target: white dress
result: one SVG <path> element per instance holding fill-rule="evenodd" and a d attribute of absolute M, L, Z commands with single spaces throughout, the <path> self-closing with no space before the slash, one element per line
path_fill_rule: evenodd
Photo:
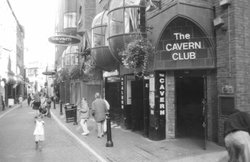
<path fill-rule="evenodd" d="M 33 134 L 35 137 L 35 141 L 43 141 L 44 139 L 44 121 L 40 120 L 42 121 L 36 120 L 36 124 L 35 129 L 33 133 Z"/>

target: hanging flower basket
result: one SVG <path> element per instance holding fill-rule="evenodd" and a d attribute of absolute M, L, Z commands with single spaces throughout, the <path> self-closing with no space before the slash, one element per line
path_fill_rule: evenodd
<path fill-rule="evenodd" d="M 80 67 L 79 66 L 75 66 L 71 69 L 70 74 L 70 78 L 73 79 L 80 79 L 82 74 L 81 71 Z"/>
<path fill-rule="evenodd" d="M 70 77 L 69 72 L 67 68 L 63 68 L 60 72 L 56 73 L 56 82 L 58 82 L 58 83 L 62 81 L 68 80 Z"/>
<path fill-rule="evenodd" d="M 120 52 L 119 55 L 121 57 L 122 63 L 123 64 L 125 68 L 132 69 L 133 69 L 136 74 L 140 74 L 139 73 L 143 76 L 147 67 L 149 54 L 150 55 L 153 54 L 155 50 L 154 49 L 154 48 L 148 39 L 145 38 L 141 36 L 139 36 L 139 37 L 128 44 L 126 49 L 125 50 Z"/>
<path fill-rule="evenodd" d="M 96 65 L 94 60 L 92 56 L 91 55 L 87 55 L 89 56 L 86 56 L 82 66 L 83 73 L 85 74 L 89 74 L 95 69 Z"/>

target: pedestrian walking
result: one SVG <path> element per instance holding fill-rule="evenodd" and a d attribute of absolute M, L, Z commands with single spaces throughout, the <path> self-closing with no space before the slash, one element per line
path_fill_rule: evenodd
<path fill-rule="evenodd" d="M 51 112 L 50 112 L 52 100 L 51 101 L 51 97 L 49 97 L 48 93 L 46 96 L 46 105 L 45 106 L 47 111 L 46 116 L 50 118 L 51 118 Z"/>
<path fill-rule="evenodd" d="M 48 101 L 46 93 L 43 93 L 40 98 L 41 104 L 39 108 L 39 112 L 44 115 L 47 116 L 48 114 L 48 102 L 46 101 Z"/>
<path fill-rule="evenodd" d="M 20 107 L 22 108 L 23 97 L 20 95 L 18 99 L 19 101 Z"/>
<path fill-rule="evenodd" d="M 85 136 L 89 134 L 88 126 L 87 124 L 89 117 L 89 109 L 88 104 L 85 98 L 82 98 L 81 102 L 78 109 L 80 116 L 80 124 L 82 128 L 83 132 L 82 135 L 86 135 Z"/>
<path fill-rule="evenodd" d="M 243 112 L 235 109 L 231 115 L 230 114 L 227 120 L 226 119 L 224 125 L 225 145 L 229 155 L 229 162 L 250 162 L 250 134 L 249 136 L 250 130 L 250 116 L 247 112 Z"/>
<path fill-rule="evenodd" d="M 40 114 L 39 115 L 35 117 L 35 128 L 33 134 L 35 138 L 35 149 L 38 150 L 38 148 L 41 152 L 42 148 L 42 145 L 45 139 L 45 133 L 44 126 L 45 122 L 42 120 L 43 116 L 44 115 Z"/>
<path fill-rule="evenodd" d="M 34 94 L 33 99 L 31 103 L 33 109 L 35 110 L 39 110 L 39 108 L 41 104 L 40 96 L 38 92 Z M 36 112 L 39 113 L 39 112 L 40 111 Z"/>
<path fill-rule="evenodd" d="M 96 93 L 95 95 L 95 99 L 92 103 L 92 114 L 97 124 L 97 135 L 98 133 L 97 137 L 100 138 L 104 136 L 103 127 L 105 118 L 106 118 L 107 107 L 104 100 L 101 98 L 99 93 Z"/>
<path fill-rule="evenodd" d="M 27 100 L 28 106 L 30 106 L 31 98 L 31 94 L 29 92 Z"/>

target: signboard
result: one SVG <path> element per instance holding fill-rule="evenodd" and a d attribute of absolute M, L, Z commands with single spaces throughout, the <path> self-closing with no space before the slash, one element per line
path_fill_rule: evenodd
<path fill-rule="evenodd" d="M 57 45 L 63 45 L 67 46 L 70 45 L 79 44 L 81 42 L 81 38 L 75 36 L 67 35 L 55 35 L 57 36 L 52 36 L 48 38 L 49 42 L 50 42 Z"/>
<path fill-rule="evenodd" d="M 54 71 L 45 71 L 47 72 L 42 72 L 43 75 L 55 75 L 57 73 Z"/>
<path fill-rule="evenodd" d="M 207 58 L 207 50 L 205 46 L 205 40 L 204 40 L 201 38 L 192 39 L 190 33 L 182 33 L 176 32 L 178 33 L 173 33 L 174 39 L 165 41 L 166 45 L 165 46 L 165 50 L 162 51 L 165 59 L 167 60 L 178 61 L 182 61 L 195 60 L 199 58 Z"/>
<path fill-rule="evenodd" d="M 156 86 L 158 98 L 157 99 L 159 111 L 160 116 L 164 115 L 165 117 L 165 112 L 166 110 L 165 105 L 166 107 L 165 102 L 165 95 L 166 89 L 165 85 L 166 87 L 165 82 L 165 73 L 161 72 L 160 72 L 158 73 L 157 73 L 156 77 L 156 81 L 159 83 L 156 83 Z"/>
<path fill-rule="evenodd" d="M 8 101 L 8 106 L 14 106 L 14 99 L 13 98 L 9 98 Z"/>
<path fill-rule="evenodd" d="M 211 68 L 215 68 L 215 51 L 212 45 L 213 39 L 209 37 L 207 37 L 205 33 L 196 25 L 190 21 L 185 19 L 180 19 L 182 20 L 177 20 L 170 23 L 163 33 L 158 46 L 158 51 L 155 56 L 155 60 L 154 64 L 155 66 L 155 70 L 186 69 L 198 69 Z M 176 25 L 179 21 L 181 24 Z"/>

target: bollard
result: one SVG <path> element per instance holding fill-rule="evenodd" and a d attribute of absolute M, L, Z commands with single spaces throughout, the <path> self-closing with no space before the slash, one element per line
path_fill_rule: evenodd
<path fill-rule="evenodd" d="M 5 104 L 3 98 L 3 96 L 1 96 L 2 106 L 2 111 L 6 110 L 5 109 Z"/>
<path fill-rule="evenodd" d="M 107 140 L 106 147 L 113 147 L 112 137 L 111 132 L 111 122 L 110 124 L 111 120 L 110 122 L 110 116 L 109 112 L 105 115 L 107 115 L 107 120 L 106 118 L 107 122 Z"/>
<path fill-rule="evenodd" d="M 63 115 L 62 106 L 62 101 L 60 99 L 59 103 L 60 101 L 60 115 Z"/>
<path fill-rule="evenodd" d="M 72 108 L 74 109 L 74 113 L 75 117 L 74 116 L 74 121 L 73 125 L 78 125 L 77 118 L 77 106 L 75 104 Z"/>

